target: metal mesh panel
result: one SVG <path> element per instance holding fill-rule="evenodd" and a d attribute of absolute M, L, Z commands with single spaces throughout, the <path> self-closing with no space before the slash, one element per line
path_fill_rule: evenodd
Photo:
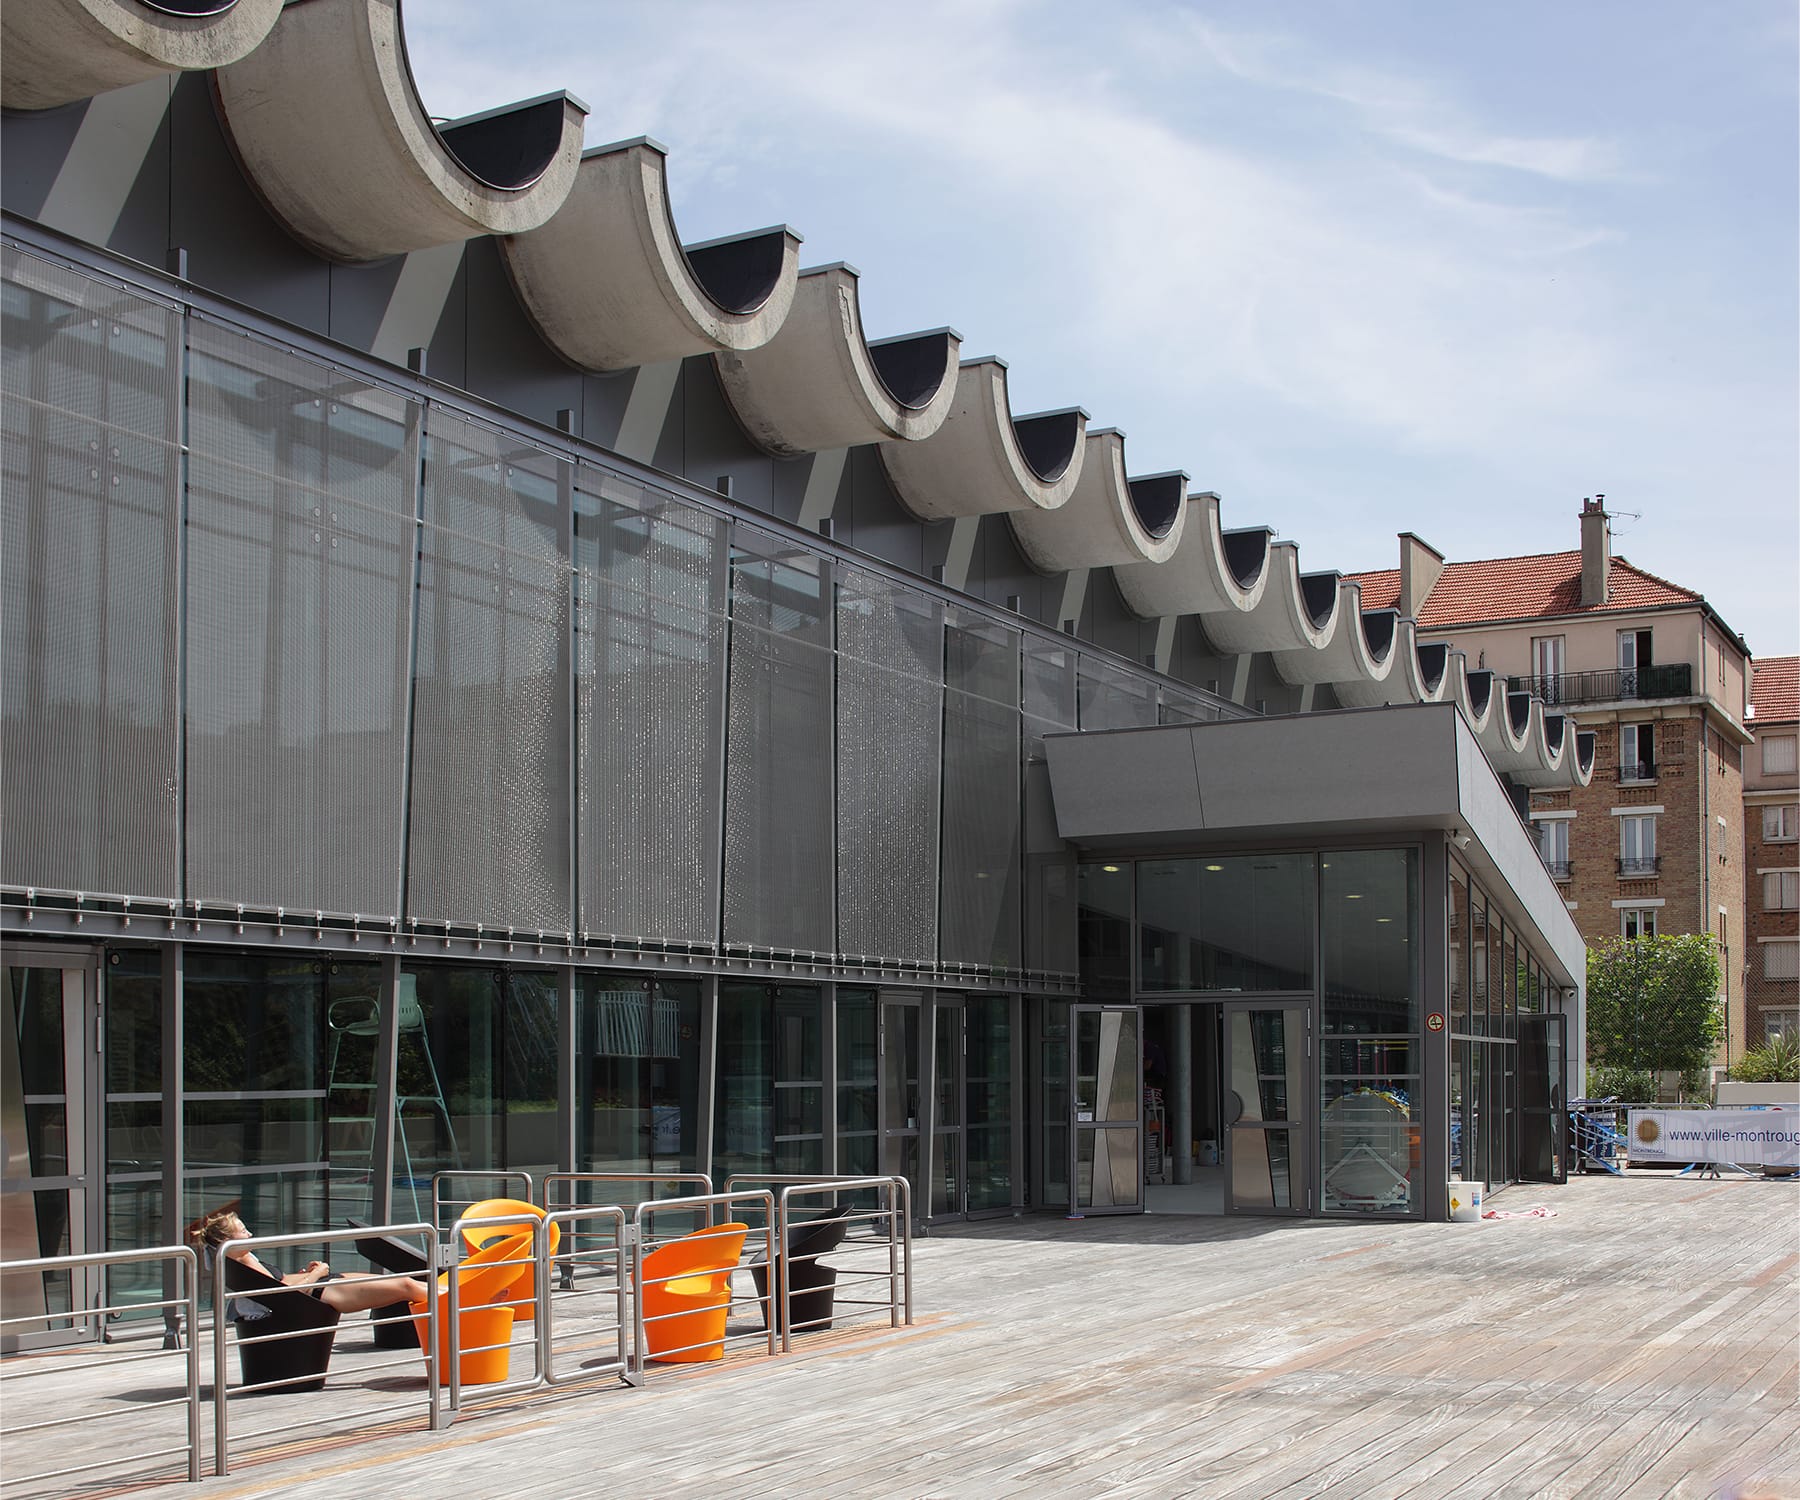
<path fill-rule="evenodd" d="M 811 553 L 740 525 L 733 532 L 725 826 L 724 941 L 729 944 L 827 953 L 833 949 L 833 696 L 828 564 Z"/>
<path fill-rule="evenodd" d="M 946 676 L 940 942 L 943 961 L 1014 969 L 1021 964 L 1020 632 L 981 617 L 952 610 L 946 634 Z"/>
<path fill-rule="evenodd" d="M 4 349 L 4 456 L 0 482 L 0 625 L 4 650 L 0 759 L 5 763 L 1 878 L 10 883 L 114 895 L 179 896 L 177 629 L 180 327 L 177 312 L 9 249 L 0 276 L 0 344 Z"/>
<path fill-rule="evenodd" d="M 427 415 L 417 663 L 415 679 L 406 905 L 409 917 L 566 933 L 570 925 L 568 614 L 569 564 L 561 542 L 563 506 L 558 460 L 540 450 L 434 408 Z"/>
<path fill-rule="evenodd" d="M 1058 836 L 1043 744 L 1044 734 L 1074 729 L 1076 720 L 1075 653 L 1074 648 L 1028 635 L 1024 640 L 1023 671 L 1024 840 L 1026 873 L 1025 928 L 1026 967 L 1036 970 L 1072 975 L 1077 969 L 1076 855 Z"/>
<path fill-rule="evenodd" d="M 937 957 L 937 894 L 942 696 L 943 610 L 937 600 L 870 574 L 846 569 L 837 588 L 837 746 L 838 948 L 845 954 L 925 962 Z"/>
<path fill-rule="evenodd" d="M 416 405 L 355 377 L 193 318 L 190 322 L 188 865 L 190 895 L 205 900 L 383 916 L 397 916 L 418 426 Z"/>
<path fill-rule="evenodd" d="M 1224 716 L 1218 704 L 1196 695 L 1188 695 L 1161 685 L 1158 692 L 1159 721 L 1164 724 L 1192 724 L 1217 722 Z"/>
<path fill-rule="evenodd" d="M 1083 656 L 1078 663 L 1077 676 L 1079 727 L 1083 730 L 1103 730 L 1153 726 L 1158 722 L 1156 684 L 1103 660 Z"/>
<path fill-rule="evenodd" d="M 577 656 L 580 751 L 579 849 L 580 927 L 595 933 L 708 946 L 717 943 L 725 651 L 723 522 L 660 493 L 584 466 L 577 475 Z"/>

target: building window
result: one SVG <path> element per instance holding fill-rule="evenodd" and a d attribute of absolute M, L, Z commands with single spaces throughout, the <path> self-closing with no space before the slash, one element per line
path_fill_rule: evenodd
<path fill-rule="evenodd" d="M 1639 696 L 1640 672 L 1652 665 L 1651 634 L 1650 630 L 1629 630 L 1617 632 L 1617 657 L 1620 674 L 1619 697 L 1630 698 Z"/>
<path fill-rule="evenodd" d="M 1536 827 L 1541 858 L 1550 874 L 1558 880 L 1568 878 L 1571 870 L 1569 858 L 1569 819 L 1539 820 Z"/>
<path fill-rule="evenodd" d="M 1564 636 L 1532 638 L 1533 690 L 1547 703 L 1560 702 L 1560 679 L 1564 669 Z"/>
<path fill-rule="evenodd" d="M 1658 874 L 1658 862 L 1656 850 L 1656 815 L 1620 816 L 1620 842 L 1619 875 L 1623 878 L 1645 878 Z"/>
<path fill-rule="evenodd" d="M 1621 908 L 1621 929 L 1623 937 L 1628 940 L 1644 937 L 1655 937 L 1657 932 L 1657 908 Z"/>
<path fill-rule="evenodd" d="M 1762 811 L 1762 836 L 1765 841 L 1774 842 L 1796 841 L 1797 829 L 1800 825 L 1800 806 L 1790 804 L 1764 807 Z"/>
<path fill-rule="evenodd" d="M 1763 774 L 1792 774 L 1800 765 L 1797 761 L 1797 743 L 1795 735 L 1765 737 L 1761 739 L 1761 767 Z"/>
<path fill-rule="evenodd" d="M 1768 1011 L 1763 1016 L 1765 1041 L 1774 1041 L 1785 1037 L 1800 1039 L 1800 1011 Z"/>
<path fill-rule="evenodd" d="M 1769 980 L 1791 980 L 1800 978 L 1800 942 L 1789 940 L 1780 942 L 1770 942 L 1762 945 L 1764 961 L 1764 979 Z"/>
<path fill-rule="evenodd" d="M 1619 781 L 1624 782 L 1653 780 L 1656 776 L 1654 724 L 1621 724 L 1619 746 Z"/>
<path fill-rule="evenodd" d="M 1762 903 L 1765 910 L 1791 910 L 1800 909 L 1800 870 L 1765 872 L 1762 876 Z"/>

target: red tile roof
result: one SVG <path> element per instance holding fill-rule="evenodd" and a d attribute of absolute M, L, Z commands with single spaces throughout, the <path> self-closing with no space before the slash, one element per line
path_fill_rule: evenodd
<path fill-rule="evenodd" d="M 1754 707 L 1754 723 L 1758 726 L 1768 723 L 1788 723 L 1800 721 L 1800 655 L 1757 659 L 1752 663 L 1751 700 Z"/>
<path fill-rule="evenodd" d="M 1611 560 L 1608 603 L 1583 607 L 1580 598 L 1581 552 L 1574 551 L 1448 564 L 1426 600 L 1417 621 L 1421 629 L 1439 629 L 1481 622 L 1533 619 L 1553 616 L 1618 613 L 1669 605 L 1703 604 L 1702 596 L 1636 568 L 1616 554 Z M 1361 584 L 1364 609 L 1395 608 L 1399 597 L 1400 574 L 1398 568 L 1348 575 Z"/>

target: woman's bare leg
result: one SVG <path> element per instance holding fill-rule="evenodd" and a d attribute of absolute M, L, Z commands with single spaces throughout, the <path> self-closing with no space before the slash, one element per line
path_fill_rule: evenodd
<path fill-rule="evenodd" d="M 423 1302 L 431 1293 L 424 1282 L 409 1277 L 352 1275 L 333 1279 L 320 1287 L 320 1300 L 341 1313 L 369 1310 L 402 1302 Z"/>

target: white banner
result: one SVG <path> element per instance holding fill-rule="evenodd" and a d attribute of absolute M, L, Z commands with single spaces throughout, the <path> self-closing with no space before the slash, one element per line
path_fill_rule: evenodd
<path fill-rule="evenodd" d="M 1630 1110 L 1627 1135 L 1629 1160 L 1649 1162 L 1717 1162 L 1743 1165 L 1800 1166 L 1800 1111 L 1769 1108 L 1701 1110 Z"/>

